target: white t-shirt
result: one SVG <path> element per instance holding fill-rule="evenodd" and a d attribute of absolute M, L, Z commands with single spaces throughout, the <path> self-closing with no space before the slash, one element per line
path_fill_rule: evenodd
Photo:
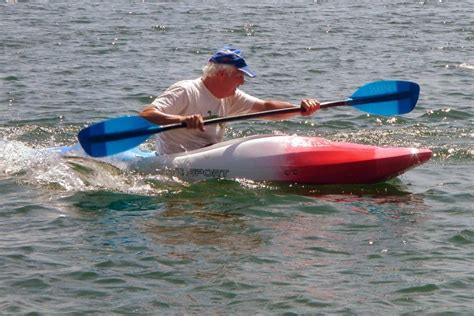
<path fill-rule="evenodd" d="M 191 80 L 186 80 L 175 83 L 162 94 L 154 100 L 152 104 L 160 111 L 169 114 L 187 116 L 185 115 L 201 114 L 204 119 L 249 113 L 251 108 L 259 99 L 249 95 L 238 89 L 233 96 L 221 99 L 215 97 L 207 88 L 204 84 L 201 78 Z M 157 134 L 156 150 L 158 154 L 163 154 L 180 152 L 193 150 L 223 141 L 225 124 L 213 124 L 205 126 L 206 132 L 195 129 L 190 130 L 185 128 L 172 130 Z"/>

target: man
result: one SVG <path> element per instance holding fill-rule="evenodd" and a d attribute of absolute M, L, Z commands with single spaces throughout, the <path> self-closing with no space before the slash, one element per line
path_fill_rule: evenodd
<path fill-rule="evenodd" d="M 157 154 L 167 154 L 193 150 L 223 141 L 224 131 L 223 124 L 209 125 L 205 127 L 203 123 L 205 119 L 293 107 L 294 105 L 285 101 L 264 100 L 251 96 L 237 88 L 245 83 L 244 75 L 252 78 L 257 75 L 250 69 L 238 49 L 225 48 L 216 52 L 209 60 L 208 64 L 203 69 L 203 76 L 197 79 L 180 81 L 174 84 L 158 97 L 140 113 L 141 116 L 158 125 L 164 125 L 185 122 L 187 129 L 174 130 L 158 134 L 157 139 Z M 310 115 L 319 109 L 319 101 L 312 99 L 301 100 L 302 115 Z M 289 114 L 274 115 L 264 118 L 274 120 L 282 120 L 299 114 L 291 113 Z"/>

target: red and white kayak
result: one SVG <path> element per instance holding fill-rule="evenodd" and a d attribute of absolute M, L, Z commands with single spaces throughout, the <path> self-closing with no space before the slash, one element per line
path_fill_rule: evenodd
<path fill-rule="evenodd" d="M 231 140 L 193 151 L 169 155 L 155 155 L 155 153 L 137 148 L 105 158 L 90 158 L 107 162 L 122 168 L 124 167 L 146 173 L 161 174 L 161 173 L 172 174 L 189 181 L 198 181 L 213 178 L 238 179 L 248 179 L 258 181 L 268 181 L 313 184 L 367 184 L 381 182 L 395 177 L 429 160 L 433 154 L 430 149 L 380 147 L 344 142 L 336 142 L 317 137 L 259 135 Z M 62 155 L 87 156 L 78 145 L 58 149 Z"/>

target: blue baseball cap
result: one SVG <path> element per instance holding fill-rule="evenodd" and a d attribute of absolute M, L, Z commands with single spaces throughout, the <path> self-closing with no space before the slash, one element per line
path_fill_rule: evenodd
<path fill-rule="evenodd" d="M 209 60 L 209 62 L 220 64 L 224 64 L 233 65 L 245 74 L 251 78 L 256 77 L 256 73 L 250 69 L 244 59 L 240 50 L 232 48 L 223 48 L 215 53 Z"/>

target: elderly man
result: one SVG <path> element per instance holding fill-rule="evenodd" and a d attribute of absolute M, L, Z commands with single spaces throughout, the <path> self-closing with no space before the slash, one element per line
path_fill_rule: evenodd
<path fill-rule="evenodd" d="M 216 52 L 209 60 L 208 64 L 203 69 L 203 77 L 192 80 L 186 80 L 175 83 L 143 110 L 140 115 L 153 123 L 161 125 L 185 122 L 187 129 L 179 129 L 157 135 L 157 154 L 167 154 L 192 150 L 200 148 L 223 141 L 224 125 L 211 125 L 204 127 L 203 121 L 206 119 L 293 107 L 294 105 L 285 101 L 263 100 L 249 95 L 238 88 L 245 83 L 244 76 L 255 77 L 255 73 L 249 68 L 239 49 L 226 48 Z M 302 115 L 310 115 L 319 109 L 319 101 L 312 99 L 301 100 Z M 299 114 L 291 113 L 265 117 L 272 120 L 280 120 L 288 118 Z"/>

